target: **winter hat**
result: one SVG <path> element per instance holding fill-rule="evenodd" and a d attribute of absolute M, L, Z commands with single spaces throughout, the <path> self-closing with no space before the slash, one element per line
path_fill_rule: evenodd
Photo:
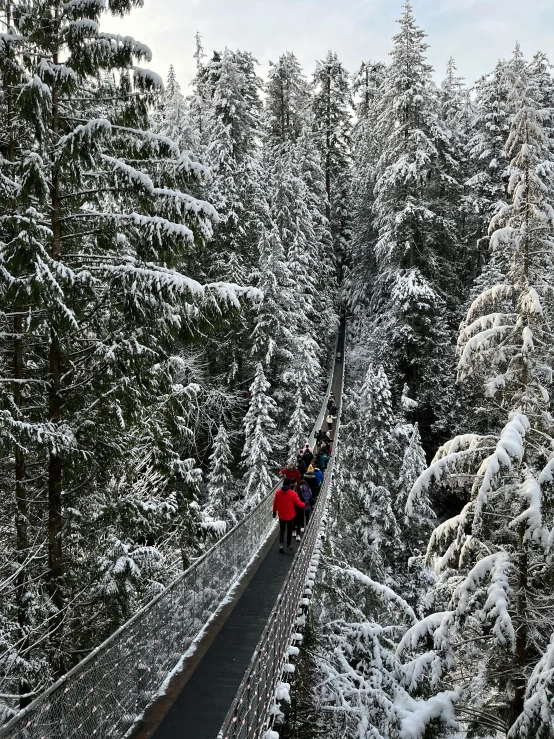
<path fill-rule="evenodd" d="M 283 491 L 287 491 L 291 489 L 291 486 L 289 482 L 288 481 L 284 481 L 281 488 Z"/>

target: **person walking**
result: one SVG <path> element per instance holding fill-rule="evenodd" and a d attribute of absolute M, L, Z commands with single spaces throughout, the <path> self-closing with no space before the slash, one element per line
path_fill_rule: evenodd
<path fill-rule="evenodd" d="M 307 465 L 301 455 L 300 454 L 297 458 L 297 469 L 301 477 L 302 479 L 307 469 Z"/>
<path fill-rule="evenodd" d="M 291 486 L 295 484 L 300 484 L 302 479 L 302 475 L 298 469 L 292 464 L 288 464 L 287 466 L 280 470 L 278 474 L 283 476 L 287 482 L 289 482 Z"/>
<path fill-rule="evenodd" d="M 336 420 L 338 412 L 338 407 L 334 401 L 328 409 L 327 422 L 329 436 L 332 433 L 334 421 Z"/>
<path fill-rule="evenodd" d="M 325 470 L 329 460 L 328 449 L 327 444 L 321 446 L 317 459 L 317 463 L 320 469 L 321 470 Z"/>
<path fill-rule="evenodd" d="M 302 451 L 302 458 L 306 465 L 310 464 L 314 458 L 313 452 L 312 451 L 308 444 L 306 444 Z"/>
<path fill-rule="evenodd" d="M 308 485 L 311 491 L 312 496 L 315 498 L 317 497 L 317 493 L 318 491 L 314 465 L 310 464 L 304 477 L 304 478 Z"/>
<path fill-rule="evenodd" d="M 279 551 L 284 553 L 284 548 L 285 530 L 287 537 L 287 551 L 292 551 L 292 542 L 293 528 L 296 517 L 296 508 L 305 509 L 305 504 L 298 496 L 287 481 L 284 481 L 281 487 L 275 493 L 273 504 L 273 519 L 278 515 L 279 521 L 279 542 L 280 544 Z"/>
<path fill-rule="evenodd" d="M 324 476 L 320 466 L 317 461 L 315 462 L 314 463 L 314 471 L 318 488 L 318 495 L 319 493 L 324 480 Z"/>
<path fill-rule="evenodd" d="M 303 533 L 308 524 L 312 507 L 312 493 L 310 488 L 306 481 L 303 481 L 300 486 L 299 491 L 299 497 L 305 504 L 305 509 L 297 509 L 296 520 L 296 540 L 301 541 L 301 533 Z"/>

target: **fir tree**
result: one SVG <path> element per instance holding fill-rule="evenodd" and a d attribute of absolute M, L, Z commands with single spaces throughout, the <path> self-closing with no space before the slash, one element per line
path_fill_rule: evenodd
<path fill-rule="evenodd" d="M 441 668 L 447 678 L 459 683 L 463 691 L 460 713 L 474 731 L 492 727 L 513 739 L 541 732 L 546 736 L 552 729 L 552 713 L 533 691 L 552 691 L 552 683 L 543 670 L 549 658 L 551 624 L 546 625 L 542 607 L 551 608 L 548 585 L 553 576 L 549 553 L 552 515 L 545 491 L 553 480 L 551 459 L 554 424 L 549 411 L 552 357 L 550 280 L 554 211 L 550 202 L 551 153 L 536 89 L 526 69 L 520 68 L 512 81 L 511 105 L 515 112 L 506 148 L 510 161 L 509 192 L 513 200 L 493 217 L 490 228 L 492 249 L 504 251 L 504 259 L 510 266 L 506 282 L 486 290 L 474 301 L 460 335 L 460 379 L 475 375 L 485 382 L 485 392 L 505 414 L 505 424 L 499 433 L 461 435 L 439 449 L 432 464 L 415 483 L 408 502 L 428 490 L 433 481 L 442 485 L 467 486 L 467 501 L 460 514 L 442 523 L 432 534 L 427 555 L 440 580 L 430 594 L 439 612 L 427 620 Z M 415 652 L 425 631 L 420 625 L 404 638 L 403 653 Z"/>
<path fill-rule="evenodd" d="M 266 380 L 262 364 L 258 363 L 256 367 L 256 373 L 254 381 L 250 389 L 250 406 L 243 422 L 245 437 L 245 442 L 242 454 L 242 464 L 245 469 L 244 504 L 244 510 L 251 510 L 268 494 L 273 484 L 273 479 L 270 473 L 270 468 L 273 456 L 273 443 L 276 429 L 276 425 L 273 419 L 277 408 L 275 403 L 267 393 L 270 385 Z"/>
<path fill-rule="evenodd" d="M 230 449 L 229 438 L 225 428 L 222 423 L 214 440 L 213 450 L 209 458 L 208 484 L 207 489 L 208 494 L 207 507 L 209 514 L 216 518 L 233 520 L 232 504 L 233 500 L 233 477 L 230 467 L 234 458 Z"/>
<path fill-rule="evenodd" d="M 335 53 L 330 51 L 324 60 L 318 61 L 313 77 L 313 96 L 314 130 L 318 147 L 321 154 L 326 186 L 327 197 L 326 216 L 331 228 L 335 253 L 340 264 L 344 259 L 350 234 L 349 193 L 348 179 L 350 163 L 351 113 L 352 107 L 349 76 Z"/>

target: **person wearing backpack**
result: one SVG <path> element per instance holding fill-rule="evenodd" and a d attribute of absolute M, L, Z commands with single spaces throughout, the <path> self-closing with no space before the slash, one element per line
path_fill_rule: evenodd
<path fill-rule="evenodd" d="M 318 489 L 314 465 L 310 464 L 304 477 L 304 478 L 308 485 L 311 491 L 312 497 L 317 498 Z"/>
<path fill-rule="evenodd" d="M 284 546 L 285 530 L 287 537 L 287 551 L 292 551 L 292 542 L 293 528 L 296 517 L 296 508 L 304 509 L 306 504 L 298 496 L 296 492 L 292 490 L 289 482 L 284 481 L 281 487 L 275 493 L 273 504 L 273 519 L 278 515 L 279 521 L 279 540 L 280 544 L 279 549 L 280 553 L 284 553 Z"/>
<path fill-rule="evenodd" d="M 303 481 L 299 488 L 299 497 L 305 504 L 305 509 L 297 509 L 296 520 L 296 540 L 301 541 L 301 534 L 307 526 L 308 524 L 313 503 L 312 492 L 306 481 Z"/>
<path fill-rule="evenodd" d="M 313 452 L 312 451 L 308 444 L 306 444 L 302 451 L 302 456 L 303 460 L 307 466 L 311 463 L 314 458 Z"/>

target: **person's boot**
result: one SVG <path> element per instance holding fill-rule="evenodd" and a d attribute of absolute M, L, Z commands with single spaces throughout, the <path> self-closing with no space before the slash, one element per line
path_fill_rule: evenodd
<path fill-rule="evenodd" d="M 284 553 L 284 545 L 282 544 L 280 544 L 279 548 L 279 552 L 282 553 Z"/>

